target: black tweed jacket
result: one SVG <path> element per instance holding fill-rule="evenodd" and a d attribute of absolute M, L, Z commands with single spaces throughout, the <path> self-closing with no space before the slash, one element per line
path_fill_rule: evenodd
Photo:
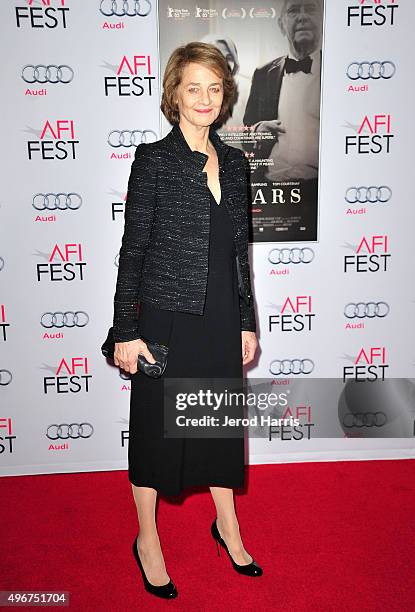
<path fill-rule="evenodd" d="M 137 146 L 130 173 L 124 219 L 124 230 L 119 256 L 119 263 L 114 302 L 113 332 L 116 343 L 139 337 L 137 306 L 140 300 L 170 310 L 203 314 L 207 287 L 210 219 L 210 205 L 206 174 L 203 169 L 208 158 L 206 154 L 191 150 L 178 124 L 174 124 L 172 129 L 162 140 Z M 218 154 L 222 201 L 227 207 L 234 225 L 234 240 L 240 292 L 241 330 L 257 331 L 251 287 L 248 253 L 248 163 L 242 151 L 224 143 L 211 125 L 209 137 Z"/>

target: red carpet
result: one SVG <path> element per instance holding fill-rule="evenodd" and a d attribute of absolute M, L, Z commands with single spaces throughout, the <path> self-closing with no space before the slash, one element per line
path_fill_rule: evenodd
<path fill-rule="evenodd" d="M 71 593 L 70 610 L 117 611 L 135 610 L 228 611 L 277 610 L 283 612 L 317 611 L 406 612 L 415 610 L 415 460 L 306 463 L 251 466 L 248 471 L 248 495 L 236 493 L 236 506 L 245 547 L 264 569 L 263 577 L 253 578 L 237 575 L 224 552 L 218 558 L 215 544 L 209 532 L 214 515 L 214 505 L 208 490 L 194 491 L 180 498 L 159 498 L 158 525 L 167 568 L 179 591 L 178 599 L 170 601 L 159 600 L 144 591 L 138 569 L 132 556 L 131 545 L 136 529 L 136 513 L 126 471 L 1 478 L 2 496 L 2 569 L 0 590 L 65 590 Z"/>

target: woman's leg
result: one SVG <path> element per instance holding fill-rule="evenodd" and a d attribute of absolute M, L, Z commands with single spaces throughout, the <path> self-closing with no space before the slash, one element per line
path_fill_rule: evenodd
<path fill-rule="evenodd" d="M 217 518 L 217 525 L 219 533 L 225 542 L 232 557 L 235 562 L 240 565 L 248 564 L 252 562 L 252 558 L 244 548 L 239 531 L 239 526 L 235 510 L 233 489 L 220 487 L 215 487 L 211 486 L 210 489 L 216 508 Z"/>
<path fill-rule="evenodd" d="M 167 573 L 162 552 L 156 525 L 156 518 L 155 513 L 157 494 L 157 490 L 149 487 L 138 487 L 132 484 L 132 490 L 137 510 L 139 525 L 139 535 L 137 540 L 139 556 L 141 560 L 146 576 L 150 583 L 156 586 L 167 584 L 170 578 Z"/>

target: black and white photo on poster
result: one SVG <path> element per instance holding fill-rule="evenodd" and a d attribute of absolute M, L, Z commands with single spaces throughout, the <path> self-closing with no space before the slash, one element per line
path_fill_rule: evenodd
<path fill-rule="evenodd" d="M 228 117 L 216 130 L 225 142 L 244 151 L 250 164 L 252 242 L 317 241 L 320 114 L 322 51 L 324 0 L 275 0 L 269 4 L 243 0 L 224 3 L 215 1 L 194 3 L 190 0 L 167 1 L 159 0 L 159 55 L 161 76 L 173 49 L 192 41 L 200 41 L 214 44 L 228 60 L 236 85 L 236 96 Z M 162 125 L 166 133 L 172 127 L 166 122 Z"/>

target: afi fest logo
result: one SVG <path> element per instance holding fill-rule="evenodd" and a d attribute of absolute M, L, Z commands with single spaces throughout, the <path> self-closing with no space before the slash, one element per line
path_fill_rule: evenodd
<path fill-rule="evenodd" d="M 15 9 L 16 24 L 17 28 L 28 27 L 35 29 L 44 28 L 44 29 L 67 28 L 67 19 L 70 8 L 67 5 L 67 0 L 27 0 L 27 4 L 22 6 L 16 6 Z M 32 6 L 39 3 L 42 6 Z"/>
<path fill-rule="evenodd" d="M 311 295 L 306 296 L 302 295 L 297 295 L 292 298 L 287 296 L 281 308 L 281 314 L 277 315 L 269 315 L 268 329 L 271 333 L 275 329 L 285 332 L 292 332 L 311 331 L 312 327 L 312 321 L 316 314 L 312 312 L 312 300 Z"/>
<path fill-rule="evenodd" d="M 118 201 L 111 201 L 111 218 L 112 222 L 122 220 L 125 213 L 125 206 L 127 198 L 127 194 L 119 192 L 112 190 L 110 195 L 114 196 L 113 199 L 118 198 Z"/>
<path fill-rule="evenodd" d="M 366 381 L 385 380 L 385 371 L 389 366 L 386 362 L 386 347 L 375 347 L 374 346 L 366 349 L 362 347 L 352 366 L 343 366 L 343 382 L 349 379 L 352 379 L 356 381 Z"/>
<path fill-rule="evenodd" d="M 396 0 L 357 0 L 355 4 L 347 6 L 347 26 L 351 26 L 356 25 L 360 27 L 385 26 L 394 26 L 396 22 L 397 13 L 399 6 Z"/>
<path fill-rule="evenodd" d="M 12 454 L 14 449 L 13 448 L 13 443 L 17 436 L 13 434 L 12 418 L 10 417 L 5 418 L 0 416 L 0 456 L 4 453 Z"/>
<path fill-rule="evenodd" d="M 374 235 L 367 238 L 363 236 L 358 246 L 354 255 L 346 255 L 344 258 L 344 273 L 354 271 L 359 273 L 374 272 L 386 272 L 388 269 L 388 265 L 391 255 L 388 251 L 388 235 Z"/>
<path fill-rule="evenodd" d="M 82 245 L 79 243 L 67 243 L 60 247 L 56 243 L 50 255 L 45 255 L 48 259 L 48 263 L 40 263 L 36 264 L 36 276 L 39 283 L 43 277 L 51 282 L 72 281 L 77 279 L 84 281 L 84 268 L 88 264 L 83 260 Z"/>
<path fill-rule="evenodd" d="M 351 153 L 362 154 L 376 154 L 383 153 L 390 154 L 391 142 L 395 135 L 391 131 L 391 114 L 376 114 L 372 119 L 366 115 L 358 127 L 357 131 L 357 135 L 347 135 L 345 141 L 345 154 L 348 155 Z M 362 134 L 365 130 L 369 134 Z"/>
<path fill-rule="evenodd" d="M 147 55 L 134 55 L 130 60 L 124 55 L 119 65 L 112 65 L 105 63 L 104 67 L 114 72 L 116 76 L 104 76 L 104 89 L 106 98 L 112 93 L 120 97 L 129 96 L 152 96 L 152 82 L 156 77 L 152 76 L 151 61 L 151 56 Z"/>
<path fill-rule="evenodd" d="M 50 391 L 57 394 L 78 393 L 82 392 L 89 393 L 89 381 L 92 377 L 88 369 L 88 357 L 72 357 L 67 361 L 63 356 L 53 376 L 45 376 L 43 379 L 43 388 L 45 396 Z"/>
<path fill-rule="evenodd" d="M 302 405 L 288 406 L 279 418 L 284 419 L 292 418 L 301 422 L 297 425 L 286 425 L 282 424 L 278 426 L 270 425 L 269 432 L 268 441 L 272 441 L 273 437 L 282 440 L 280 441 L 295 440 L 300 440 L 305 439 L 310 440 L 312 436 L 312 429 L 316 426 L 313 422 L 312 411 L 311 405 Z"/>
<path fill-rule="evenodd" d="M 10 327 L 10 323 L 7 323 L 6 315 L 5 310 L 5 304 L 0 304 L 0 341 L 6 342 L 7 340 L 7 328 Z"/>
<path fill-rule="evenodd" d="M 42 129 L 38 140 L 29 140 L 27 143 L 28 159 L 32 161 L 39 153 L 42 160 L 57 160 L 76 159 L 76 145 L 79 144 L 79 140 L 75 140 L 75 129 L 73 120 L 56 120 L 55 124 L 47 120 Z"/>

